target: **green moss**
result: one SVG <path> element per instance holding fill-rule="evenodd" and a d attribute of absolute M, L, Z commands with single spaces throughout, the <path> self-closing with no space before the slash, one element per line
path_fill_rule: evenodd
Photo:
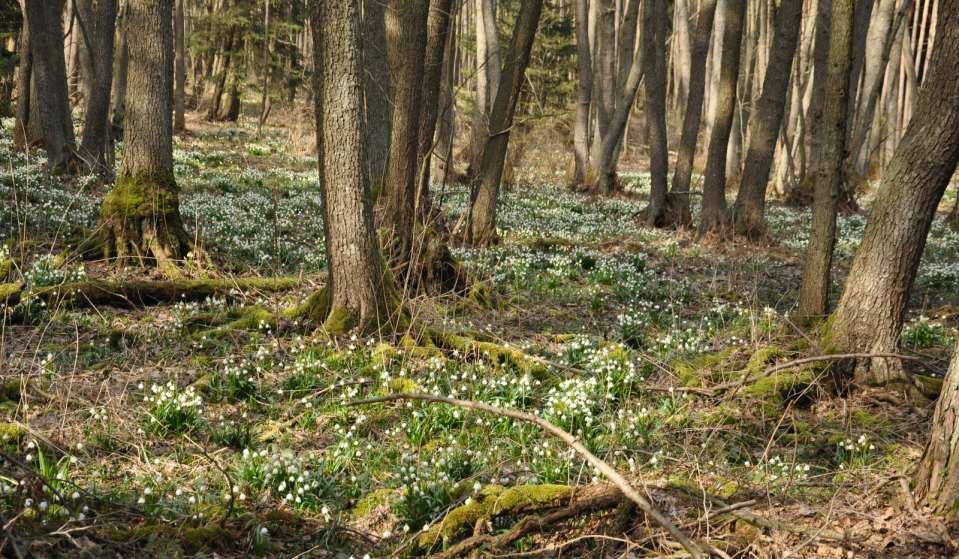
<path fill-rule="evenodd" d="M 915 386 L 924 397 L 932 399 L 937 399 L 942 390 L 943 384 L 943 378 L 927 376 L 925 375 L 916 374 L 911 377 Z"/>
<path fill-rule="evenodd" d="M 512 365 L 522 372 L 528 373 L 536 378 L 542 379 L 550 376 L 549 369 L 541 362 L 518 349 L 497 343 L 480 341 L 466 336 L 443 332 L 432 332 L 430 337 L 447 348 L 460 351 L 465 354 L 474 354 L 488 359 L 496 365 L 500 366 L 507 365 Z"/>
<path fill-rule="evenodd" d="M 0 422 L 0 444 L 6 445 L 10 444 L 17 445 L 26 433 L 25 429 L 18 424 L 5 422 Z"/>
<path fill-rule="evenodd" d="M 192 554 L 212 549 L 224 549 L 228 547 L 233 539 L 228 532 L 218 524 L 212 522 L 199 526 L 176 526 L 164 524 L 150 524 L 111 529 L 107 535 L 112 539 L 118 541 L 133 541 L 147 539 L 154 541 L 171 541 L 180 545 L 187 552 Z"/>
<path fill-rule="evenodd" d="M 778 346 L 767 346 L 758 349 L 752 354 L 746 366 L 747 376 L 752 377 L 761 374 L 770 363 L 779 357 L 783 356 L 786 352 Z"/>
<path fill-rule="evenodd" d="M 122 175 L 118 177 L 114 186 L 104 198 L 102 206 L 103 216 L 107 218 L 118 218 L 122 220 L 130 220 L 141 219 L 157 215 L 165 215 L 177 212 L 179 205 L 177 187 L 173 176 L 155 173 L 145 172 L 132 175 Z"/>
<path fill-rule="evenodd" d="M 368 515 L 374 512 L 378 509 L 390 506 L 397 493 L 394 489 L 387 488 L 383 488 L 371 492 L 363 496 L 352 509 L 351 513 L 354 518 L 360 518 Z"/>
<path fill-rule="evenodd" d="M 728 361 L 731 355 L 735 352 L 735 348 L 727 348 L 720 351 L 701 354 L 691 359 L 682 359 L 674 361 L 670 364 L 683 386 L 696 387 L 703 386 L 704 377 L 715 381 L 717 376 L 724 376 L 725 371 L 715 369 Z"/>
<path fill-rule="evenodd" d="M 15 304 L 19 299 L 19 295 L 23 288 L 23 284 L 19 282 L 14 282 L 12 283 L 0 283 L 0 302 L 5 302 L 10 301 Z"/>
<path fill-rule="evenodd" d="M 343 307 L 333 306 L 328 315 L 323 322 L 322 329 L 328 334 L 333 336 L 347 333 L 355 323 L 356 319 L 354 313 Z"/>
<path fill-rule="evenodd" d="M 796 370 L 786 370 L 760 377 L 747 386 L 745 390 L 746 394 L 761 400 L 764 410 L 769 414 L 778 413 L 787 399 L 797 394 L 815 380 L 816 370 L 813 366 Z"/>
<path fill-rule="evenodd" d="M 425 551 L 431 549 L 441 542 L 447 543 L 469 530 L 481 519 L 491 519 L 504 514 L 512 515 L 558 504 L 570 495 L 573 488 L 565 485 L 546 485 L 524 485 L 508 488 L 497 486 L 489 486 L 483 489 L 480 494 L 469 502 L 452 510 L 438 523 L 420 536 L 417 541 L 418 546 Z"/>

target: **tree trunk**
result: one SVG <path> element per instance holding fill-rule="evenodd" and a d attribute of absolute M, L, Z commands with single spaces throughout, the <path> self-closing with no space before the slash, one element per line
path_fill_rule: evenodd
<path fill-rule="evenodd" d="M 623 91 L 607 129 L 607 133 L 602 138 L 598 158 L 599 164 L 595 169 L 597 180 L 597 191 L 608 194 L 615 190 L 617 186 L 617 180 L 615 168 L 617 150 L 626 129 L 630 113 L 644 73 L 646 53 L 642 50 L 632 57 L 631 66 L 623 87 Z"/>
<path fill-rule="evenodd" d="M 958 339 L 953 351 L 951 363 L 944 379 L 931 424 L 931 434 L 923 456 L 920 461 L 916 479 L 916 497 L 938 514 L 953 518 L 959 514 L 959 341 Z"/>
<path fill-rule="evenodd" d="M 692 171 L 704 105 L 706 60 L 711 40 L 717 0 L 705 0 L 700 8 L 689 71 L 690 78 L 679 148 L 677 155 L 672 183 L 667 202 L 669 211 L 667 219 L 671 224 L 686 227 L 693 223 L 690 208 L 690 190 Z"/>
<path fill-rule="evenodd" d="M 172 136 L 173 22 L 173 0 L 129 0 L 127 4 L 128 32 L 137 39 L 129 43 L 130 68 L 128 86 L 130 98 L 136 100 L 126 108 L 122 159 L 116 184 L 103 201 L 102 218 L 108 238 L 106 253 L 107 258 L 115 257 L 120 265 L 134 262 L 141 265 L 152 263 L 166 276 L 177 276 L 177 261 L 185 257 L 189 248 L 189 239 L 183 227 L 179 209 L 178 188 L 174 177 Z"/>
<path fill-rule="evenodd" d="M 897 346 L 909 297 L 932 220 L 959 159 L 959 88 L 955 87 L 955 70 L 959 65 L 959 0 L 942 0 L 940 8 L 940 26 L 933 52 L 929 75 L 918 96 L 916 112 L 882 179 L 861 243 L 836 310 L 831 332 L 832 348 L 840 352 L 852 351 L 885 352 L 894 351 Z M 880 383 L 903 379 L 901 368 L 882 359 L 875 359 L 870 363 L 858 363 L 856 378 L 859 382 Z"/>
<path fill-rule="evenodd" d="M 390 0 L 386 10 L 387 50 L 393 84 L 392 133 L 385 177 L 377 197 L 377 223 L 385 255 L 391 264 L 400 264 L 405 272 L 412 256 L 418 164 L 419 135 L 424 75 L 424 58 L 428 9 L 427 3 L 414 0 Z"/>
<path fill-rule="evenodd" d="M 597 10 L 594 69 L 595 76 L 593 101 L 596 111 L 596 122 L 595 141 L 592 146 L 591 165 L 594 170 L 598 170 L 601 166 L 600 155 L 602 140 L 608 135 L 608 131 L 615 107 L 616 85 L 616 47 L 615 34 L 617 17 L 615 0 L 598 0 Z"/>
<path fill-rule="evenodd" d="M 241 107 L 241 86 L 242 78 L 240 68 L 237 68 L 237 64 L 233 63 L 233 69 L 229 74 L 228 84 L 224 101 L 220 103 L 220 107 L 215 120 L 222 122 L 235 122 L 238 120 Z"/>
<path fill-rule="evenodd" d="M 829 32 L 831 17 L 831 0 L 817 0 L 813 42 L 811 90 L 805 119 L 808 124 L 808 148 L 807 167 L 803 173 L 805 180 L 787 194 L 786 202 L 794 206 L 807 206 L 812 198 L 813 183 L 818 174 L 823 155 L 822 143 L 823 139 L 823 108 L 825 97 L 826 70 L 828 66 Z"/>
<path fill-rule="evenodd" d="M 226 35 L 214 58 L 211 75 L 201 104 L 201 110 L 205 110 L 207 121 L 216 121 L 221 111 L 222 98 L 226 89 L 232 66 L 235 44 L 238 40 L 239 33 L 235 26 L 231 26 Z"/>
<path fill-rule="evenodd" d="M 357 2 L 310 0 L 315 68 L 313 75 L 320 186 L 323 202 L 325 243 L 327 248 L 328 282 L 320 302 L 312 313 L 312 318 L 323 323 L 324 329 L 331 333 L 344 333 L 353 328 L 377 331 L 392 320 L 390 275 L 383 268 L 373 224 L 371 195 L 366 171 L 365 150 L 367 138 L 364 132 L 361 67 Z"/>
<path fill-rule="evenodd" d="M 728 144 L 735 110 L 739 69 L 745 0 L 728 0 L 723 23 L 722 54 L 721 52 L 719 90 L 716 101 L 714 120 L 711 127 L 705 172 L 703 195 L 703 203 L 700 219 L 700 232 L 704 234 L 711 233 L 723 233 L 727 226 L 726 203 L 725 195 L 726 185 L 726 168 Z"/>
<path fill-rule="evenodd" d="M 495 12 L 492 0 L 475 0 L 476 38 L 476 85 L 475 108 L 470 143 L 470 161 L 467 175 L 471 176 L 475 174 L 481 162 L 482 153 L 490 132 L 489 114 L 501 80 L 501 61 L 495 23 Z"/>
<path fill-rule="evenodd" d="M 496 210 L 500 181 L 502 176 L 515 109 L 522 86 L 542 8 L 543 0 L 522 0 L 502 75 L 502 79 L 490 115 L 490 133 L 483 150 L 482 162 L 471 192 L 466 241 L 474 246 L 486 246 L 496 241 Z"/>
<path fill-rule="evenodd" d="M 26 151 L 39 139 L 30 136 L 29 118 L 31 114 L 33 61 L 29 28 L 29 21 L 24 12 L 23 23 L 20 36 L 18 80 L 18 97 L 13 136 L 15 150 Z"/>
<path fill-rule="evenodd" d="M 458 24 L 454 18 L 444 49 L 444 56 L 440 87 L 439 106 L 440 113 L 438 118 L 436 146 L 433 152 L 433 159 L 436 163 L 440 176 L 440 182 L 445 185 L 449 182 L 454 172 L 453 157 L 453 147 L 455 136 L 456 108 L 454 88 L 458 64 L 457 51 Z"/>
<path fill-rule="evenodd" d="M 126 15 L 127 11 L 126 4 L 122 5 L 118 15 L 116 29 L 115 57 L 113 63 L 113 80 L 111 98 L 111 118 L 113 137 L 122 136 L 129 66 L 129 47 L 127 35 Z"/>
<path fill-rule="evenodd" d="M 837 0 L 832 6 L 823 116 L 823 157 L 814 191 L 813 212 L 809 243 L 806 251 L 797 313 L 800 321 L 822 317 L 827 313 L 830 284 L 830 273 L 836 234 L 836 216 L 843 175 L 843 164 L 846 154 L 846 133 L 849 75 L 852 51 L 853 0 Z"/>
<path fill-rule="evenodd" d="M 643 35 L 645 74 L 645 96 L 647 119 L 647 133 L 650 157 L 651 190 L 649 203 L 645 211 L 645 221 L 647 226 L 658 227 L 665 225 L 668 163 L 668 153 L 665 98 L 665 54 L 667 19 L 667 11 L 666 0 L 649 0 L 645 5 L 643 11 Z"/>
<path fill-rule="evenodd" d="M 377 190 L 381 187 L 385 172 L 390 147 L 391 127 L 391 83 L 390 70 L 386 50 L 387 41 L 385 23 L 385 2 L 381 0 L 363 0 L 362 41 L 364 71 L 362 72 L 365 104 L 366 127 L 364 131 L 367 157 L 367 164 L 371 188 Z"/>
<path fill-rule="evenodd" d="M 174 74 L 174 133 L 179 133 L 185 131 L 185 104 L 186 74 L 184 29 L 185 21 L 184 0 L 176 0 L 174 23 L 174 39 L 175 45 Z"/>
<path fill-rule="evenodd" d="M 593 82 L 591 54 L 588 30 L 588 0 L 576 0 L 576 34 L 578 79 L 576 117 L 574 128 L 574 167 L 573 187 L 578 188 L 584 185 L 587 178 L 589 150 L 589 120 Z"/>
<path fill-rule="evenodd" d="M 59 4 L 43 0 L 25 0 L 26 18 L 30 26 L 30 46 L 32 53 L 32 82 L 36 92 L 41 94 L 31 96 L 31 118 L 38 117 L 42 133 L 42 139 L 48 160 L 48 167 L 54 172 L 72 172 L 77 167 L 76 147 L 68 94 L 63 40 Z"/>
<path fill-rule="evenodd" d="M 764 215 L 766 193 L 770 170 L 784 114 L 791 67 L 801 25 L 802 0 L 781 0 L 772 42 L 777 46 L 772 50 L 765 74 L 762 91 L 749 123 L 749 141 L 744 168 L 734 209 L 735 229 L 740 234 L 756 238 L 765 235 L 766 226 Z"/>
<path fill-rule="evenodd" d="M 109 113 L 113 66 L 113 54 L 117 8 L 117 0 L 97 0 L 91 10 L 80 15 L 85 19 L 87 28 L 90 32 L 90 54 L 92 74 L 87 76 L 91 83 L 90 91 L 86 101 L 85 120 L 81 138 L 80 155 L 90 170 L 106 181 L 112 180 L 114 161 L 113 137 L 110 128 Z"/>

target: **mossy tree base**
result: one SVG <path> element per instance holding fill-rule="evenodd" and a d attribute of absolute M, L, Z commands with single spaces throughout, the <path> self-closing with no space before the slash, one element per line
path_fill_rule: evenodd
<path fill-rule="evenodd" d="M 118 177 L 116 184 L 104 199 L 101 216 L 105 237 L 104 253 L 107 259 L 114 259 L 118 266 L 136 265 L 143 267 L 154 264 L 166 277 L 179 277 L 178 264 L 191 250 L 191 241 L 185 230 L 179 211 L 178 189 L 172 176 L 143 173 Z"/>

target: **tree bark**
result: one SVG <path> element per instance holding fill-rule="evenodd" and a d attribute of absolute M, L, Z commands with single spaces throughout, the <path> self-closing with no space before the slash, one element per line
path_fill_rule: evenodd
<path fill-rule="evenodd" d="M 127 9 L 124 3 L 120 8 L 117 19 L 115 53 L 113 64 L 113 80 L 111 98 L 111 116 L 112 130 L 114 137 L 122 135 L 124 110 L 125 110 L 129 63 L 129 52 L 127 36 L 126 15 Z"/>
<path fill-rule="evenodd" d="M 89 169 L 106 181 L 112 180 L 114 161 L 113 137 L 110 128 L 109 113 L 113 66 L 113 54 L 117 8 L 117 0 L 96 0 L 90 11 L 80 14 L 86 21 L 86 28 L 90 33 L 90 69 L 92 73 L 87 76 L 91 86 L 86 100 L 85 121 L 81 137 L 80 156 Z"/>
<path fill-rule="evenodd" d="M 414 0 L 390 0 L 386 10 L 387 51 L 393 84 L 392 132 L 385 177 L 377 197 L 377 210 L 378 226 L 388 263 L 402 265 L 404 274 L 412 256 L 418 162 L 420 118 L 422 113 L 422 97 L 424 73 L 424 53 L 426 41 L 427 4 Z"/>
<path fill-rule="evenodd" d="M 490 134 L 483 149 L 482 162 L 471 192 L 471 201 L 466 236 L 466 242 L 474 246 L 486 246 L 496 241 L 496 210 L 500 181 L 502 176 L 515 109 L 521 90 L 544 0 L 522 0 L 510 46 L 502 74 L 502 78 L 490 116 Z"/>
<path fill-rule="evenodd" d="M 344 333 L 354 328 L 362 330 L 378 330 L 392 320 L 389 276 L 383 268 L 373 224 L 372 200 L 366 172 L 363 93 L 363 81 L 361 77 L 361 50 L 358 35 L 359 17 L 357 0 L 310 0 L 315 68 L 313 75 L 320 186 L 323 202 L 325 238 L 329 274 L 326 293 L 312 315 L 330 333 Z"/>
<path fill-rule="evenodd" d="M 596 0 L 598 9 L 596 24 L 594 71 L 595 75 L 593 101 L 596 111 L 596 126 L 595 141 L 592 147 L 591 160 L 591 165 L 594 170 L 598 170 L 601 166 L 601 145 L 608 132 L 615 108 L 616 84 L 616 23 L 617 17 L 615 0 Z"/>
<path fill-rule="evenodd" d="M 713 233 L 723 234 L 727 226 L 726 203 L 725 195 L 726 183 L 727 151 L 735 109 L 745 6 L 745 0 L 728 0 L 726 13 L 724 14 L 722 48 L 720 67 L 719 91 L 717 97 L 713 125 L 711 126 L 705 173 L 703 193 L 703 203 L 700 219 L 700 232 L 704 234 Z"/>
<path fill-rule="evenodd" d="M 809 243 L 806 251 L 797 313 L 800 321 L 822 317 L 827 313 L 830 284 L 830 274 L 836 235 L 836 216 L 843 175 L 843 164 L 846 154 L 846 131 L 848 100 L 848 78 L 851 62 L 852 48 L 853 0 L 841 0 L 833 2 L 829 39 L 828 64 L 825 88 L 825 104 L 823 112 L 823 158 L 814 191 L 813 212 Z"/>
<path fill-rule="evenodd" d="M 31 118 L 38 117 L 42 133 L 42 142 L 47 155 L 47 165 L 54 173 L 73 172 L 77 166 L 76 147 L 68 94 L 64 49 L 59 4 L 43 0 L 25 0 L 26 18 L 30 26 L 30 46 L 32 53 L 32 84 L 37 95 L 31 95 Z"/>
<path fill-rule="evenodd" d="M 825 97 L 826 70 L 828 66 L 829 32 L 831 17 L 831 0 L 817 0 L 814 36 L 813 41 L 811 91 L 805 119 L 808 124 L 808 148 L 807 167 L 803 173 L 805 180 L 787 194 L 786 202 L 794 206 L 807 206 L 812 198 L 813 183 L 818 174 L 823 154 L 822 144 L 823 138 L 823 108 Z"/>
<path fill-rule="evenodd" d="M 470 163 L 466 174 L 470 176 L 476 173 L 481 162 L 483 150 L 490 133 L 490 112 L 501 80 L 502 66 L 495 23 L 495 12 L 492 0 L 475 0 L 476 38 L 476 85 L 475 108 L 470 143 Z"/>
<path fill-rule="evenodd" d="M 362 41 L 364 71 L 362 72 L 365 104 L 366 127 L 364 133 L 366 137 L 367 169 L 369 175 L 371 188 L 375 190 L 379 189 L 384 177 L 390 148 L 391 126 L 391 81 L 389 64 L 386 51 L 385 4 L 384 0 L 363 0 Z"/>
<path fill-rule="evenodd" d="M 956 341 L 950 366 L 943 381 L 942 389 L 934 412 L 930 437 L 923 456 L 920 461 L 916 479 L 916 496 L 938 514 L 954 518 L 959 514 L 959 340 Z"/>
<path fill-rule="evenodd" d="M 734 208 L 734 222 L 737 233 L 755 238 L 765 235 L 766 226 L 764 217 L 766 193 L 769 175 L 786 105 L 790 71 L 801 25 L 802 0 L 781 0 L 773 36 L 773 44 L 777 46 L 771 52 L 764 78 L 763 87 L 750 120 L 748 136 L 749 141 L 744 168 Z"/>
<path fill-rule="evenodd" d="M 704 102 L 706 61 L 711 40 L 717 0 L 705 0 L 700 9 L 697 21 L 696 33 L 690 62 L 689 83 L 679 149 L 677 155 L 671 188 L 667 200 L 668 210 L 667 222 L 678 226 L 687 227 L 692 224 L 690 205 L 690 189 L 693 165 L 702 117 Z"/>
<path fill-rule="evenodd" d="M 658 227 L 665 225 L 667 188 L 668 158 L 668 144 L 666 122 L 665 89 L 665 59 L 667 16 L 666 0 L 648 0 L 643 9 L 643 35 L 645 74 L 645 96 L 647 119 L 647 133 L 650 157 L 651 190 L 649 203 L 645 210 L 645 221 L 647 226 Z"/>
<path fill-rule="evenodd" d="M 179 133 L 185 131 L 185 115 L 186 65 L 185 61 L 186 53 L 184 35 L 185 15 L 184 4 L 185 0 L 176 0 L 174 20 L 174 42 L 175 46 L 174 71 L 174 133 Z"/>
<path fill-rule="evenodd" d="M 574 128 L 574 165 L 573 188 L 580 188 L 586 183 L 589 161 L 589 120 L 593 82 L 592 65 L 588 27 L 588 16 L 589 4 L 588 0 L 576 0 L 576 35 L 578 79 L 576 117 Z"/>
<path fill-rule="evenodd" d="M 119 266 L 133 262 L 140 265 L 153 264 L 166 276 L 178 276 L 177 261 L 185 257 L 190 244 L 179 213 L 179 195 L 173 169 L 172 118 L 173 42 L 173 0 L 129 0 L 127 4 L 128 32 L 137 40 L 129 42 L 130 70 L 128 80 L 129 100 L 125 113 L 123 155 L 116 184 L 104 199 L 101 213 L 107 237 L 106 258 L 116 258 Z"/>
<path fill-rule="evenodd" d="M 13 137 L 15 150 L 25 151 L 40 139 L 31 137 L 29 122 L 31 113 L 32 93 L 33 58 L 30 43 L 29 20 L 24 12 L 19 46 L 18 91 L 18 96 Z"/>
<path fill-rule="evenodd" d="M 869 217 L 863 239 L 855 258 L 834 316 L 831 332 L 832 349 L 836 351 L 892 351 L 897 347 L 905 311 L 932 220 L 959 159 L 959 88 L 955 87 L 954 71 L 959 65 L 959 0 L 942 0 L 940 7 L 940 26 L 927 80 L 919 92 L 916 112 L 883 177 Z M 882 383 L 903 379 L 901 368 L 884 360 L 857 363 L 856 377 L 859 382 Z"/>

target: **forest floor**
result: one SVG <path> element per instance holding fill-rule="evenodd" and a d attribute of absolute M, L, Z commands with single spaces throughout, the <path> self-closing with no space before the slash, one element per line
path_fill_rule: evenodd
<path fill-rule="evenodd" d="M 621 472 L 677 524 L 733 557 L 946 557 L 955 554 L 959 528 L 935 521 L 908 497 L 908 480 L 928 434 L 931 403 L 874 387 L 837 395 L 825 362 L 767 372 L 769 366 L 818 353 L 817 342 L 790 322 L 809 221 L 809 211 L 772 205 L 768 243 L 701 241 L 690 233 L 646 229 L 635 219 L 644 204 L 648 175 L 626 174 L 626 195 L 594 200 L 554 184 L 519 185 L 504 192 L 498 216 L 504 242 L 490 249 L 453 251 L 474 277 L 491 288 L 492 302 L 451 296 L 415 299 L 410 307 L 416 322 L 491 343 L 447 351 L 402 339 L 329 339 L 283 314 L 322 285 L 324 260 L 316 159 L 291 153 L 288 132 L 269 128 L 259 140 L 248 125 L 205 128 L 177 141 L 175 155 L 184 222 L 213 262 L 190 262 L 186 271 L 197 278 L 288 277 L 284 287 L 241 280 L 209 297 L 144 306 L 128 296 L 109 305 L 73 297 L 27 297 L 4 316 L 0 333 L 0 520 L 4 555 L 75 556 L 378 556 L 440 552 L 471 536 L 499 535 L 526 516 L 563 512 L 575 494 L 603 491 L 605 480 L 566 446 L 527 423 L 440 404 L 391 402 L 351 407 L 352 401 L 397 392 L 427 392 L 530 412 L 565 429 Z M 43 160 L 12 153 L 6 120 L 0 138 L 0 273 L 0 282 L 24 281 L 29 293 L 90 280 L 130 281 L 95 260 L 81 260 L 64 248 L 95 228 L 101 193 L 90 178 L 65 184 L 42 173 Z M 536 526 L 498 549 L 487 540 L 482 552 L 500 557 L 681 555 L 675 544 L 615 494 L 591 510 Z M 913 372 L 944 371 L 959 320 L 959 234 L 937 220 L 929 237 L 902 342 Z M 840 217 L 835 276 L 837 291 L 864 229 L 863 214 Z M 437 196 L 454 220 L 467 200 L 463 187 L 437 187 Z M 518 350 L 529 359 L 488 351 L 503 347 Z"/>

